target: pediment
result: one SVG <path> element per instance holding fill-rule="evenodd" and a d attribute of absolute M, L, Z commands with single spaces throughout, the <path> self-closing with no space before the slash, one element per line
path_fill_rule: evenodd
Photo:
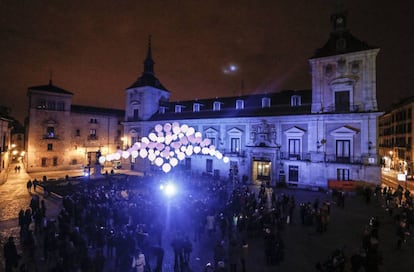
<path fill-rule="evenodd" d="M 239 129 L 234 127 L 234 128 L 231 129 L 227 131 L 227 134 L 238 135 L 242 134 L 243 132 L 243 131 Z"/>
<path fill-rule="evenodd" d="M 53 126 L 56 126 L 58 124 L 57 121 L 51 118 L 46 120 L 43 122 L 45 125 Z"/>
<path fill-rule="evenodd" d="M 300 137 L 304 135 L 306 131 L 306 130 L 303 129 L 296 126 L 294 126 L 284 131 L 284 134 L 291 137 L 294 136 Z"/>
<path fill-rule="evenodd" d="M 350 126 L 343 126 L 331 131 L 331 133 L 330 134 L 335 137 L 351 137 L 358 133 L 359 133 L 360 130 L 356 128 L 354 128 Z"/>
<path fill-rule="evenodd" d="M 216 135 L 218 134 L 218 130 L 215 129 L 211 127 L 208 128 L 204 131 L 206 135 Z"/>

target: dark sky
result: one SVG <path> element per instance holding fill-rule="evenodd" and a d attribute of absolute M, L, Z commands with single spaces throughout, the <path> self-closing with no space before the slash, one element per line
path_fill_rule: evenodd
<path fill-rule="evenodd" d="M 178 0 L 172 1 L 106 0 L 0 0 L 0 103 L 13 109 L 11 115 L 21 120 L 27 114 L 27 87 L 47 84 L 52 70 L 53 83 L 58 86 L 74 93 L 73 104 L 117 108 L 124 109 L 124 90 L 141 75 L 147 50 L 148 35 L 152 34 L 152 44 L 156 75 L 165 87 L 170 90 L 172 101 L 200 98 L 231 96 L 240 93 L 241 82 L 244 82 L 243 94 L 290 89 L 311 89 L 311 82 L 308 67 L 308 58 L 327 41 L 330 31 L 330 16 L 334 9 L 334 0 L 239 0 L 235 1 L 221 0 Z M 413 23 L 411 17 L 414 12 L 412 1 L 345 0 L 344 5 L 348 12 L 348 25 L 353 35 L 367 43 L 381 48 L 377 61 L 377 92 L 381 110 L 400 99 L 414 94 L 414 58 Z M 222 71 L 231 64 L 235 64 L 239 68 L 235 73 L 227 74 Z"/>

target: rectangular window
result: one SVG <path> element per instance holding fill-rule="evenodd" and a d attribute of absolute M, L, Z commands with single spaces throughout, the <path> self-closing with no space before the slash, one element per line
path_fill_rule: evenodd
<path fill-rule="evenodd" d="M 289 139 L 288 145 L 289 144 L 288 148 L 289 152 L 289 158 L 300 159 L 300 139 Z"/>
<path fill-rule="evenodd" d="M 336 161 L 339 162 L 349 163 L 350 161 L 350 140 L 337 140 L 336 143 Z"/>
<path fill-rule="evenodd" d="M 271 102 L 270 98 L 266 97 L 265 97 L 263 98 L 262 99 L 262 108 L 269 108 L 270 106 L 270 102 Z"/>
<path fill-rule="evenodd" d="M 88 139 L 91 140 L 97 140 L 96 129 L 91 129 L 90 128 L 89 133 Z"/>
<path fill-rule="evenodd" d="M 301 96 L 297 95 L 293 95 L 291 98 L 291 106 L 293 107 L 300 106 L 301 104 Z"/>
<path fill-rule="evenodd" d="M 290 165 L 289 164 L 289 169 L 288 176 L 289 174 L 288 178 L 290 182 L 298 182 L 299 176 L 299 168 L 298 166 Z"/>
<path fill-rule="evenodd" d="M 53 157 L 53 166 L 57 166 L 58 162 L 58 158 L 57 157 Z"/>
<path fill-rule="evenodd" d="M 200 110 L 200 104 L 198 103 L 194 103 L 193 106 L 193 112 L 199 112 Z"/>
<path fill-rule="evenodd" d="M 337 171 L 337 180 L 347 181 L 350 180 L 349 177 L 349 169 L 342 169 L 338 168 Z"/>
<path fill-rule="evenodd" d="M 242 100 L 236 100 L 236 109 L 244 109 L 244 101 Z"/>
<path fill-rule="evenodd" d="M 210 144 L 216 146 L 216 138 L 212 138 L 208 137 L 209 141 L 210 139 Z"/>
<path fill-rule="evenodd" d="M 340 92 L 335 92 L 335 111 L 338 112 L 348 112 L 350 109 L 350 96 L 349 91 L 338 91 Z"/>
<path fill-rule="evenodd" d="M 185 158 L 185 169 L 187 170 L 191 170 L 191 158 Z"/>
<path fill-rule="evenodd" d="M 55 132 L 54 127 L 47 127 L 47 138 L 54 138 L 55 136 Z"/>
<path fill-rule="evenodd" d="M 133 112 L 133 121 L 138 121 L 139 119 L 139 109 L 134 109 Z"/>
<path fill-rule="evenodd" d="M 231 153 L 239 153 L 240 151 L 240 138 L 231 138 Z"/>
<path fill-rule="evenodd" d="M 178 113 L 182 112 L 182 106 L 180 105 L 175 105 L 175 112 Z"/>
<path fill-rule="evenodd" d="M 213 111 L 220 111 L 221 109 L 221 102 L 217 101 L 216 100 L 213 104 Z"/>
<path fill-rule="evenodd" d="M 48 144 L 47 145 L 47 150 L 49 151 L 53 151 L 53 145 L 54 144 L 50 143 Z"/>
<path fill-rule="evenodd" d="M 213 160 L 211 159 L 207 159 L 206 162 L 206 172 L 208 173 L 212 173 L 213 171 Z"/>
<path fill-rule="evenodd" d="M 42 167 L 46 167 L 47 165 L 47 159 L 46 158 L 42 158 L 41 161 L 41 165 Z"/>
<path fill-rule="evenodd" d="M 76 129 L 75 134 L 75 136 L 78 136 L 79 138 L 80 134 L 80 129 Z"/>

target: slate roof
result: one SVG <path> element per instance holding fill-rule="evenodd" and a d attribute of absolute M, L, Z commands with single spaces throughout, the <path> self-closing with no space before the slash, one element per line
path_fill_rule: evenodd
<path fill-rule="evenodd" d="M 263 116 L 285 115 L 300 114 L 310 114 L 311 110 L 312 94 L 311 90 L 286 90 L 278 93 L 258 94 L 210 99 L 168 102 L 164 102 L 160 105 L 166 108 L 165 113 L 157 113 L 149 119 L 155 121 L 162 120 L 185 119 L 210 118 L 252 117 Z M 297 95 L 301 97 L 301 106 L 291 106 L 291 99 L 292 95 Z M 266 98 L 264 97 L 270 98 L 270 107 L 262 107 L 262 98 Z M 244 100 L 244 109 L 236 109 L 236 100 Z M 200 103 L 200 111 L 196 112 L 193 111 L 193 103 Z M 213 110 L 213 106 L 214 102 L 220 102 L 221 106 L 220 110 Z M 179 105 L 183 107 L 181 112 L 175 112 L 175 105 Z"/>
<path fill-rule="evenodd" d="M 71 112 L 76 113 L 80 113 L 105 115 L 109 115 L 114 116 L 114 115 L 122 117 L 125 115 L 125 111 L 124 110 L 108 108 L 94 107 L 90 106 L 76 105 L 71 105 Z"/>
<path fill-rule="evenodd" d="M 50 80 L 48 85 L 33 86 L 28 88 L 29 90 L 33 90 L 49 92 L 51 93 L 62 94 L 73 95 L 73 93 L 66 90 L 53 85 L 52 81 Z"/>

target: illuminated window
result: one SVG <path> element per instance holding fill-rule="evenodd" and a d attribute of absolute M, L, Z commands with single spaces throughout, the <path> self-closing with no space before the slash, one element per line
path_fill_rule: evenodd
<path fill-rule="evenodd" d="M 182 111 L 183 106 L 181 105 L 175 105 L 175 112 L 177 113 L 181 113 Z"/>
<path fill-rule="evenodd" d="M 221 109 L 221 102 L 217 101 L 216 100 L 213 104 L 213 111 L 220 111 Z"/>
<path fill-rule="evenodd" d="M 244 109 L 244 101 L 240 99 L 236 100 L 236 109 Z"/>
<path fill-rule="evenodd" d="M 293 107 L 297 106 L 301 106 L 301 96 L 297 95 L 293 95 L 291 98 L 291 106 Z"/>
<path fill-rule="evenodd" d="M 47 127 L 47 133 L 46 131 L 47 135 L 47 138 L 54 138 L 55 136 L 55 131 L 54 127 Z"/>
<path fill-rule="evenodd" d="M 193 112 L 199 112 L 200 110 L 200 103 L 194 103 L 193 106 Z"/>
<path fill-rule="evenodd" d="M 262 108 L 269 108 L 271 103 L 269 102 L 271 102 L 270 98 L 266 97 L 263 97 L 262 100 Z"/>
<path fill-rule="evenodd" d="M 239 153 L 240 151 L 240 138 L 233 138 L 229 139 L 231 140 L 231 153 Z"/>

